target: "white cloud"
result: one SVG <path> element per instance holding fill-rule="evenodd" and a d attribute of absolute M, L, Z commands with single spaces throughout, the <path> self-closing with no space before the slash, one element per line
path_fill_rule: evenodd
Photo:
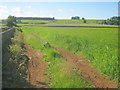
<path fill-rule="evenodd" d="M 6 6 L 0 5 L 0 9 L 6 9 L 8 7 Z"/>
<path fill-rule="evenodd" d="M 18 7 L 14 8 L 12 8 L 12 12 L 17 13 L 22 13 L 22 10 Z"/>
<path fill-rule="evenodd" d="M 9 16 L 9 11 L 7 7 L 7 6 L 0 5 L 0 19 L 2 19 L 7 18 L 8 14 Z"/>
<path fill-rule="evenodd" d="M 11 9 L 11 14 L 18 17 L 23 16 L 24 16 L 24 13 L 22 9 L 18 7 L 14 8 Z"/>
<path fill-rule="evenodd" d="M 98 16 L 98 18 L 101 18 L 101 16 Z"/>
<path fill-rule="evenodd" d="M 28 6 L 28 8 L 32 8 L 32 6 Z"/>
<path fill-rule="evenodd" d="M 63 12 L 63 9 L 58 9 L 58 12 Z"/>

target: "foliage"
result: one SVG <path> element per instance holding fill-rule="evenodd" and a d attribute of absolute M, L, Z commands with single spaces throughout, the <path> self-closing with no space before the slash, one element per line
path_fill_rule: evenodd
<path fill-rule="evenodd" d="M 102 22 L 100 23 L 102 24 L 115 25 L 119 25 L 119 21 L 120 17 L 114 16 L 115 17 L 111 17 L 110 19 L 105 20 Z"/>
<path fill-rule="evenodd" d="M 63 20 L 57 19 L 59 20 L 21 20 L 21 23 L 18 25 L 30 25 L 43 26 L 62 26 L 60 27 L 65 26 L 91 26 L 98 27 L 96 26 L 105 27 L 118 27 L 115 25 L 111 25 L 103 24 L 99 24 L 104 20 L 85 20 L 88 22 L 84 23 L 84 20 Z"/>
<path fill-rule="evenodd" d="M 6 18 L 5 22 L 8 27 L 18 26 L 15 24 L 17 23 L 16 18 L 17 17 L 13 16 L 9 15 L 7 19 Z"/>
<path fill-rule="evenodd" d="M 15 31 L 14 38 L 11 38 L 11 43 L 7 49 L 7 52 L 10 53 L 6 56 L 8 57 L 9 55 L 9 59 L 7 63 L 3 65 L 3 70 L 1 71 L 3 71 L 2 75 L 3 73 L 3 78 L 2 78 L 3 80 L 2 85 L 3 83 L 3 88 L 21 88 L 25 86 L 25 80 L 23 78 L 27 73 L 27 64 L 28 58 L 24 55 L 22 55 L 22 54 L 25 49 L 23 48 L 23 44 L 21 38 L 21 33 L 17 31 L 16 33 Z M 10 32 L 9 34 L 11 34 Z"/>
<path fill-rule="evenodd" d="M 32 37 L 34 32 L 34 42 L 35 46 L 33 47 L 37 49 L 38 49 L 40 44 L 37 44 L 37 40 L 35 45 L 35 38 L 35 37 L 39 40 L 38 38 L 40 38 L 40 40 L 43 40 L 50 43 L 53 46 L 60 47 L 68 50 L 74 53 L 76 53 L 82 55 L 87 58 L 90 63 L 95 67 L 97 68 L 97 70 L 103 74 L 108 75 L 106 76 L 117 81 L 118 79 L 118 39 L 117 34 L 118 36 L 118 32 L 117 28 L 90 28 L 68 27 L 40 27 L 34 26 L 36 27 L 24 27 L 24 33 L 26 37 L 26 41 L 27 39 L 28 43 L 32 43 L 30 35 L 32 35 Z"/>
<path fill-rule="evenodd" d="M 83 20 L 85 20 L 84 16 L 82 19 Z"/>
<path fill-rule="evenodd" d="M 78 20 L 81 18 L 78 16 L 74 16 L 76 17 L 71 17 L 71 19 Z"/>
<path fill-rule="evenodd" d="M 84 20 L 84 24 L 85 23 L 88 21 Z"/>
<path fill-rule="evenodd" d="M 48 17 L 46 18 L 42 17 L 44 18 L 40 17 L 42 18 L 38 17 L 17 17 L 17 20 L 54 20 L 56 18 L 52 17 L 54 18 Z"/>
<path fill-rule="evenodd" d="M 35 34 L 33 34 L 26 29 L 26 31 L 24 28 L 23 33 L 24 31 L 24 36 L 25 40 L 28 44 L 32 46 L 32 48 L 36 49 L 42 52 L 44 52 L 43 56 L 43 60 L 47 62 L 48 62 L 48 68 L 46 73 L 44 74 L 48 74 L 47 75 L 50 79 L 50 87 L 53 88 L 92 88 L 93 86 L 88 83 L 83 77 L 79 76 L 77 72 L 74 67 L 70 63 L 66 62 L 66 61 L 59 52 L 51 48 L 50 44 L 49 42 L 45 42 L 41 40 L 42 36 L 40 39 L 40 37 L 36 35 L 37 33 L 36 31 Z"/>

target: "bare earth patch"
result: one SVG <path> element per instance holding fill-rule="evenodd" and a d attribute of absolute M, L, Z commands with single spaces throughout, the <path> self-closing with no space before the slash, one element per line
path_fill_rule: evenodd
<path fill-rule="evenodd" d="M 92 84 L 95 85 L 96 88 L 117 88 L 117 84 L 116 83 L 111 81 L 111 80 L 107 78 L 102 76 L 95 68 L 93 68 L 87 60 L 81 56 L 76 55 L 72 53 L 61 48 L 52 47 L 55 49 L 60 52 L 65 59 L 70 63 L 75 66 L 75 67 L 78 71 L 79 74 L 85 78 L 86 78 L 87 81 Z M 38 88 L 49 88 L 48 82 L 49 84 L 49 78 L 45 75 L 47 64 L 47 62 L 42 61 L 42 53 L 38 51 L 33 49 L 28 45 L 25 43 L 24 42 L 26 50 L 25 54 L 26 54 L 29 58 L 30 59 L 28 65 L 28 72 L 26 80 L 32 85 Z M 23 36 L 23 32 L 21 35 L 23 41 L 24 43 Z"/>
<path fill-rule="evenodd" d="M 102 76 L 95 68 L 91 67 L 90 63 L 84 58 L 81 56 L 76 55 L 61 48 L 52 47 L 55 49 L 60 52 L 65 59 L 72 64 L 74 64 L 74 65 L 78 71 L 78 73 L 82 76 L 87 79 L 88 82 L 94 85 L 95 85 L 96 88 L 117 88 L 117 84 L 116 83 L 111 81 L 111 80 L 107 78 Z"/>
<path fill-rule="evenodd" d="M 36 87 L 37 88 L 49 88 L 48 82 L 49 84 L 49 78 L 45 75 L 47 64 L 47 62 L 42 61 L 42 53 L 36 50 L 32 49 L 32 47 L 31 47 L 24 42 L 23 37 L 23 33 L 21 33 L 21 36 L 23 41 L 25 45 L 24 45 L 26 49 L 25 55 L 29 57 L 28 68 L 28 72 L 26 80 L 32 85 Z M 31 88 L 30 86 L 29 88 Z"/>

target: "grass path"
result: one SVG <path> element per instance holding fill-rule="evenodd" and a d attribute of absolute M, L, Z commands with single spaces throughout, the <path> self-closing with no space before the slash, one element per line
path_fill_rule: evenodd
<path fill-rule="evenodd" d="M 61 53 L 63 57 L 63 58 L 67 60 L 68 63 L 69 61 L 69 66 L 72 65 L 70 66 L 74 65 L 76 67 L 77 71 L 79 74 L 77 78 L 83 76 L 89 83 L 93 85 L 97 88 L 117 88 L 117 84 L 113 82 L 109 79 L 105 77 L 104 79 L 103 77 L 95 68 L 91 67 L 90 63 L 82 57 L 80 56 L 76 56 L 78 55 L 72 54 L 72 53 L 60 48 L 53 48 L 55 49 Z M 30 32 L 24 33 L 26 36 L 25 35 L 26 39 L 26 40 L 33 48 L 41 51 L 42 48 L 42 51 L 46 52 L 45 56 L 44 54 L 44 59 L 48 61 L 50 66 L 51 66 L 51 68 L 52 68 L 51 73 L 57 73 L 55 72 L 53 72 L 53 70 L 54 68 L 55 70 L 54 71 L 56 70 L 55 68 L 56 62 L 57 61 L 59 60 L 59 56 L 58 59 L 54 59 L 57 58 L 53 56 L 57 54 L 53 51 L 52 51 L 51 47 L 47 47 L 47 43 L 45 43 L 45 46 L 43 42 L 41 42 L 42 39 L 37 36 L 39 35 L 39 32 L 37 32 L 38 34 L 35 34 L 34 32 L 34 36 L 32 31 L 31 30 L 32 34 L 28 33 Z M 54 75 L 56 75 L 58 74 L 53 75 L 55 74 L 52 74 L 51 78 L 52 76 L 52 78 L 57 76 Z M 59 81 L 55 81 L 58 83 L 60 83 L 61 80 L 57 80 Z M 46 33 L 47 32 L 43 32 L 43 37 Z M 58 45 L 56 44 L 50 44 L 53 46 Z M 60 87 L 63 85 L 61 84 L 62 85 L 57 85 Z M 27 33 L 29 35 L 29 39 L 27 35 Z M 59 72 L 60 75 L 63 72 Z M 67 76 L 68 77 L 69 77 L 68 73 Z M 60 67 L 59 63 L 59 61 L 58 64 Z M 47 40 L 50 41 L 50 40 L 51 39 Z M 55 63 L 53 64 L 52 64 L 50 63 Z M 60 70 L 59 67 L 58 70 Z M 66 70 L 69 71 L 69 69 Z M 58 79 L 58 78 L 59 77 L 55 78 Z M 64 81 L 61 82 L 64 83 Z M 46 36 L 48 39 L 47 35 Z M 44 40 L 46 39 L 43 39 L 43 41 Z M 54 84 L 54 79 L 53 82 Z M 43 43 L 43 47 L 42 45 Z M 45 47 L 46 45 L 46 49 Z M 54 65 L 54 66 L 53 66 L 51 65 Z M 73 85 L 72 83 L 71 85 Z M 41 36 L 42 38 L 42 35 Z M 53 86 L 54 88 L 54 85 Z"/>
<path fill-rule="evenodd" d="M 95 85 L 96 88 L 117 88 L 117 84 L 111 81 L 107 78 L 103 78 L 103 76 L 98 72 L 97 72 L 95 68 L 91 67 L 90 63 L 84 58 L 81 56 L 80 56 L 73 54 L 72 53 L 65 50 L 61 48 L 57 48 L 53 47 L 55 49 L 60 52 L 65 59 L 72 64 L 74 64 L 74 65 L 78 71 L 79 74 L 88 80 L 88 82 L 94 85 Z"/>
<path fill-rule="evenodd" d="M 28 72 L 26 80 L 32 85 L 36 87 L 37 88 L 48 88 L 49 86 L 48 87 L 49 80 L 47 76 L 45 74 L 46 70 L 47 62 L 42 61 L 42 53 L 38 51 L 33 49 L 28 45 L 24 42 L 23 37 L 23 33 L 21 33 L 21 36 L 23 41 L 25 45 L 26 50 L 25 54 L 28 58 L 29 56 L 28 68 Z M 28 87 L 31 88 L 33 87 Z"/>

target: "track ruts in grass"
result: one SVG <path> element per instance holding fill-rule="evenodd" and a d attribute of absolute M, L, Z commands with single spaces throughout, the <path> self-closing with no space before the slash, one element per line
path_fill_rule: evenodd
<path fill-rule="evenodd" d="M 87 60 L 81 56 L 76 55 L 61 48 L 51 47 L 53 48 L 60 52 L 65 59 L 72 64 L 74 64 L 76 68 L 77 69 L 79 74 L 85 78 L 86 78 L 88 82 L 94 85 L 95 85 L 96 88 L 117 88 L 117 84 L 116 83 L 111 81 L 111 80 L 107 78 L 102 76 L 95 68 L 93 68 Z"/>
<path fill-rule="evenodd" d="M 23 32 L 22 31 L 21 36 L 22 40 L 24 43 L 25 49 L 26 47 L 26 53 L 25 51 L 26 56 L 30 57 L 29 58 L 28 67 L 28 72 L 26 80 L 31 84 L 35 86 L 37 87 L 35 88 L 49 88 L 48 82 L 49 84 L 49 78 L 45 75 L 47 64 L 47 62 L 42 61 L 42 52 L 40 52 L 36 50 L 32 49 L 32 47 L 31 47 L 24 42 Z M 28 87 L 31 88 L 33 87 Z"/>

